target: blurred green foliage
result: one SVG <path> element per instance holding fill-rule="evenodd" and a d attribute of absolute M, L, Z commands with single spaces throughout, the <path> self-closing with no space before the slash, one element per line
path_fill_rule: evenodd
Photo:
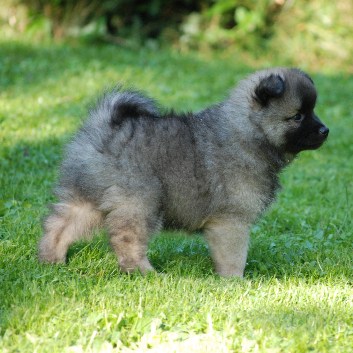
<path fill-rule="evenodd" d="M 290 60 L 294 58 L 315 65 L 329 66 L 335 69 L 344 67 L 349 71 L 353 71 L 352 61 L 353 53 L 353 0 L 342 0 L 335 2 L 328 0 L 195 0 L 101 0 L 3 0 L 4 4 L 0 10 L 1 29 L 9 31 L 35 34 L 36 36 L 60 38 L 70 36 L 94 35 L 120 44 L 133 41 L 139 44 L 144 43 L 151 39 L 172 44 L 182 49 L 223 49 L 234 48 L 251 51 L 257 55 L 262 55 L 266 52 L 275 56 L 280 55 Z"/>

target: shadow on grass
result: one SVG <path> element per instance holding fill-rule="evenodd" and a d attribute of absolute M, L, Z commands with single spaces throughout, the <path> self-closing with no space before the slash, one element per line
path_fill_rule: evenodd
<path fill-rule="evenodd" d="M 153 82 L 152 88 L 160 90 L 161 96 L 174 95 L 167 81 L 172 81 L 173 85 L 182 92 L 199 92 L 202 80 L 209 85 L 203 94 L 206 102 L 212 97 L 218 96 L 223 97 L 227 92 L 223 91 L 224 87 L 228 88 L 252 69 L 238 59 L 231 63 L 227 60 L 214 58 L 203 58 L 195 54 L 181 54 L 170 50 L 162 49 L 156 51 L 144 48 L 136 49 L 129 49 L 116 46 L 96 43 L 89 45 L 81 43 L 74 45 L 51 45 L 27 44 L 16 42 L 1 42 L 0 51 L 6 55 L 0 56 L 0 86 L 2 91 L 16 89 L 17 94 L 30 92 L 36 87 L 46 90 L 48 82 L 66 86 L 71 78 L 87 77 L 88 73 L 92 75 L 93 79 L 98 81 L 100 76 L 106 80 L 102 82 L 101 90 L 119 83 L 121 73 L 123 82 L 127 76 L 130 84 L 137 88 L 145 89 L 139 86 L 144 78 L 148 76 L 148 82 Z M 195 100 L 195 96 L 191 95 L 191 103 Z M 222 87 L 222 92 L 217 92 L 218 87 Z M 200 102 L 200 97 L 196 100 Z"/>
<path fill-rule="evenodd" d="M 10 88 L 15 85 L 22 86 L 24 90 L 36 85 L 45 83 L 48 80 L 54 80 L 59 79 L 67 72 L 76 75 L 81 73 L 88 69 L 92 63 L 99 63 L 100 68 L 108 67 L 134 66 L 134 62 L 128 60 L 124 54 L 129 53 L 124 49 L 120 54 L 119 61 L 114 60 L 113 49 L 109 50 L 108 47 L 104 46 L 106 56 L 99 54 L 100 46 L 88 46 L 52 45 L 26 44 L 18 42 L 4 42 L 0 44 L 0 50 L 5 54 L 0 58 L 1 68 L 1 76 L 0 83 L 3 88 Z"/>

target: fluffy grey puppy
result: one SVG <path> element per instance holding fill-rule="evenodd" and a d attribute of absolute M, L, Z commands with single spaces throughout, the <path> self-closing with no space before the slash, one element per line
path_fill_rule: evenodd
<path fill-rule="evenodd" d="M 151 235 L 161 230 L 163 226 L 188 230 L 203 230 L 209 246 L 216 270 L 222 276 L 243 276 L 247 255 L 250 226 L 274 199 L 279 185 L 278 174 L 301 150 L 316 149 L 326 140 L 329 130 L 313 112 L 317 95 L 313 82 L 309 76 L 298 69 L 276 68 L 256 72 L 240 82 L 225 101 L 198 113 L 188 114 L 161 113 L 153 100 L 133 91 L 115 91 L 104 96 L 67 148 L 56 193 L 59 200 L 44 225 L 45 231 L 39 245 L 39 255 L 42 262 L 64 262 L 68 248 L 74 241 L 89 236 L 95 227 L 105 227 L 122 270 L 127 271 L 139 270 L 143 272 L 153 269 L 146 255 L 148 243 Z"/>

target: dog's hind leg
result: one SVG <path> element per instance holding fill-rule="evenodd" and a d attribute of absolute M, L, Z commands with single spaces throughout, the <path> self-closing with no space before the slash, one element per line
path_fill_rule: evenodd
<path fill-rule="evenodd" d="M 109 213 L 105 219 L 105 225 L 108 230 L 111 244 L 118 258 L 118 260 L 121 270 L 125 272 L 130 272 L 138 270 L 144 273 L 154 269 L 147 258 L 147 249 L 150 232 L 149 232 L 146 218 L 141 215 L 138 211 L 133 213 L 127 212 L 127 210 L 123 208 L 119 208 Z"/>
<path fill-rule="evenodd" d="M 127 272 L 138 270 L 144 273 L 154 269 L 147 258 L 147 249 L 150 236 L 159 229 L 161 221 L 156 210 L 155 203 L 153 197 L 149 197 L 146 193 L 135 196 L 131 194 L 127 196 L 112 188 L 101 207 L 105 212 L 106 216 L 104 220 L 104 224 L 109 234 L 111 244 L 118 258 L 118 262 L 122 271 Z"/>
<path fill-rule="evenodd" d="M 39 244 L 39 257 L 42 262 L 59 263 L 65 262 L 67 251 L 70 245 L 74 242 L 82 238 L 89 237 L 95 227 L 98 227 L 102 221 L 102 216 L 101 212 L 95 209 L 91 203 L 79 201 L 78 202 L 66 203 L 58 203 L 53 206 L 54 212 L 44 221 L 44 234 Z"/>

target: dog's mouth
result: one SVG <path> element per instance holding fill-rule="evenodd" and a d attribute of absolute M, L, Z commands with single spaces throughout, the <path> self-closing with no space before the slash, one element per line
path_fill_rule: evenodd
<path fill-rule="evenodd" d="M 307 144 L 303 145 L 304 148 L 310 150 L 319 149 L 317 148 L 321 147 L 325 140 L 323 140 L 323 141 L 315 143 L 309 144 Z"/>
<path fill-rule="evenodd" d="M 326 138 L 322 139 L 323 140 L 307 143 L 305 143 L 301 144 L 302 149 L 309 150 L 313 150 L 317 149 L 323 145 L 323 144 L 326 140 Z"/>

